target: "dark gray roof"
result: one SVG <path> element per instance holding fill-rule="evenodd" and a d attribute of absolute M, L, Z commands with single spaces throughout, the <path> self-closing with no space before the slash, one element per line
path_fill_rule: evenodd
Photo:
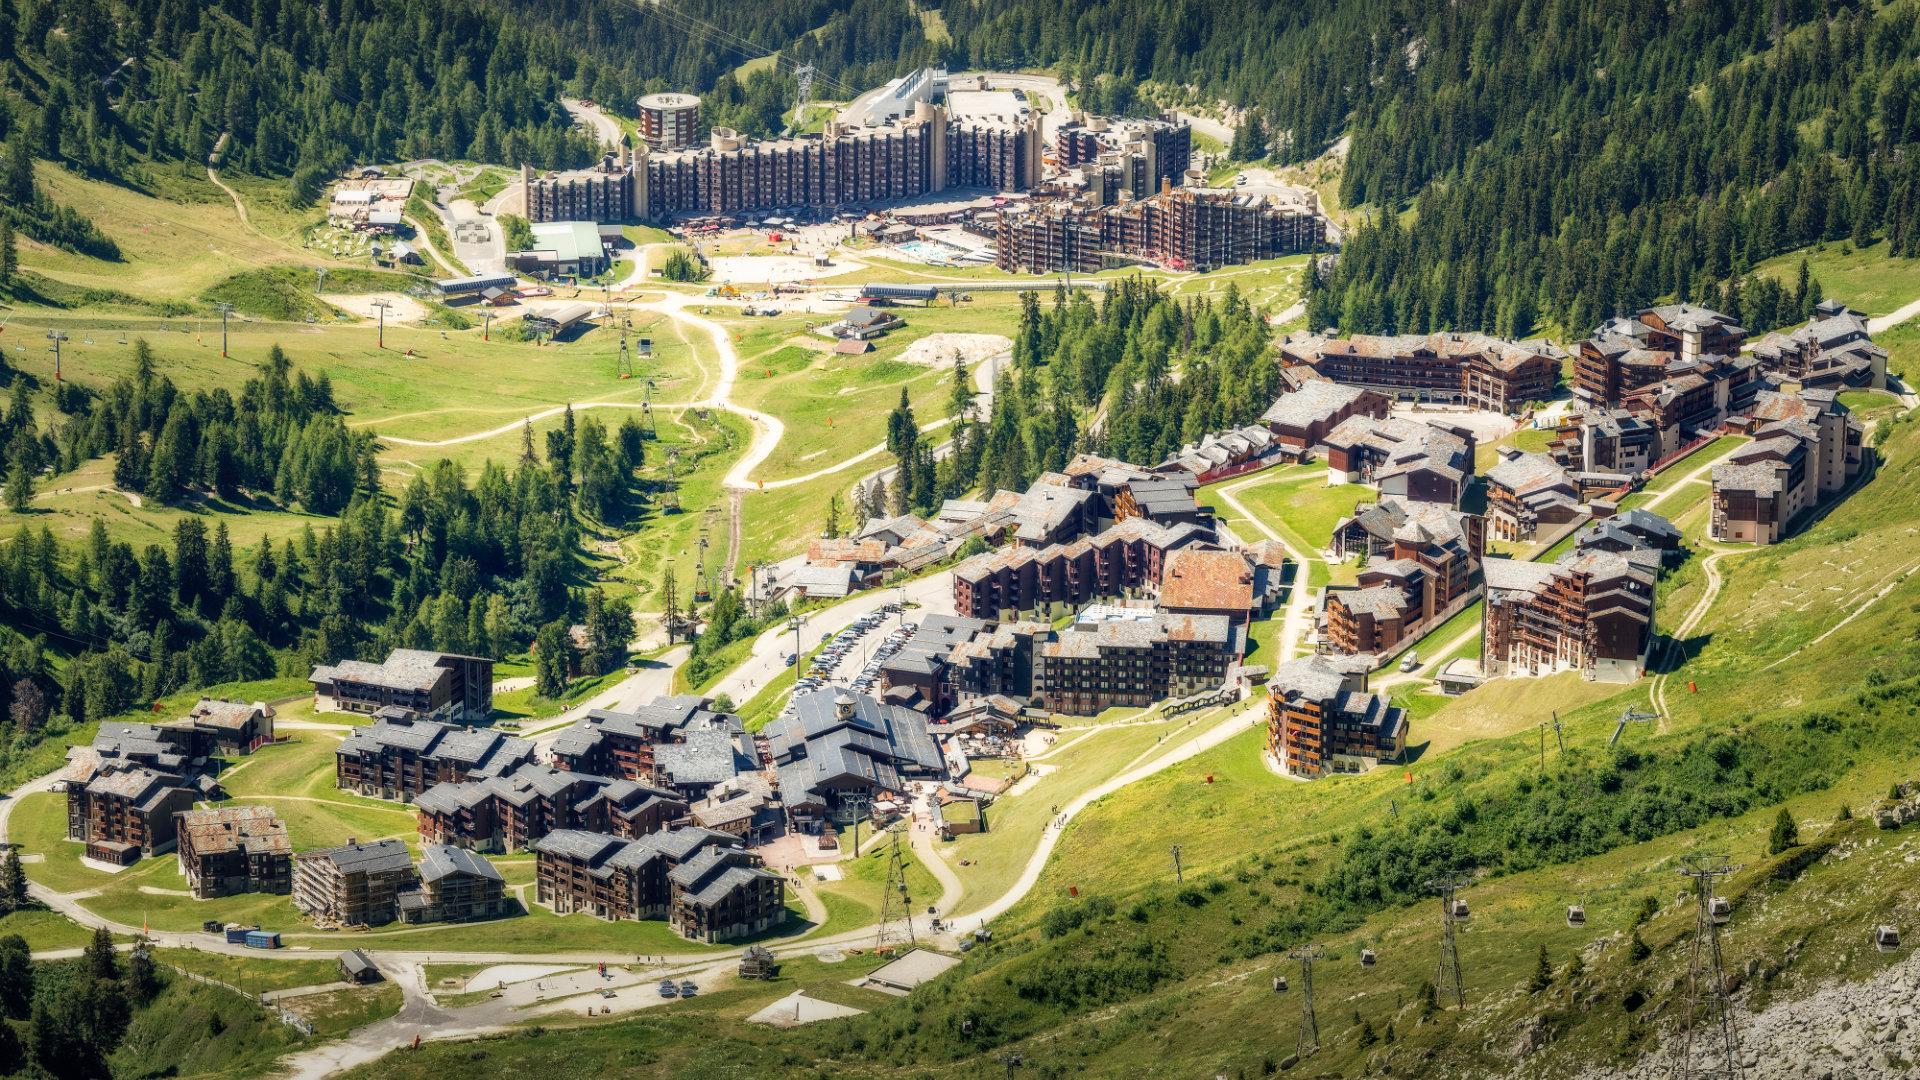
<path fill-rule="evenodd" d="M 423 881 L 431 883 L 457 873 L 498 881 L 504 880 L 500 872 L 491 862 L 467 849 L 443 844 L 430 844 L 423 847 L 419 873 Z"/>
<path fill-rule="evenodd" d="M 743 770 L 752 768 L 735 746 L 734 737 L 724 729 L 688 730 L 683 742 L 663 744 L 654 748 L 654 763 L 656 771 L 677 786 L 717 784 L 731 779 Z"/>
<path fill-rule="evenodd" d="M 405 843 L 395 838 L 367 843 L 352 844 L 311 853 L 315 856 L 327 859 L 343 874 L 369 873 L 385 873 L 413 869 L 413 864 Z"/>
<path fill-rule="evenodd" d="M 795 697 L 793 713 L 769 736 L 784 795 L 792 802 L 833 779 L 852 777 L 884 789 L 898 791 L 903 787 L 902 773 L 937 776 L 945 766 L 923 714 L 842 690 L 821 690 Z"/>

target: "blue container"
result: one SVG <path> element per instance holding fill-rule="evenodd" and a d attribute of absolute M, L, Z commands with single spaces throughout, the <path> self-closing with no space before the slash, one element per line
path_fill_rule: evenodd
<path fill-rule="evenodd" d="M 245 927 L 234 924 L 228 924 L 225 929 L 225 941 L 230 944 L 245 944 L 247 935 L 257 928 Z"/>
<path fill-rule="evenodd" d="M 247 947 L 265 949 L 276 949 L 280 947 L 280 935 L 276 932 L 257 930 L 247 931 L 244 937 L 244 943 Z"/>

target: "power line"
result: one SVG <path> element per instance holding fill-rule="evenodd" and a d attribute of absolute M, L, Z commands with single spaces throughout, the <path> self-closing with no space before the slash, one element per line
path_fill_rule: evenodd
<path fill-rule="evenodd" d="M 721 48 L 750 60 L 773 57 L 776 67 L 784 62 L 793 71 L 804 65 L 778 50 L 772 50 L 667 3 L 633 0 L 633 7 L 638 13 L 654 16 L 675 30 L 690 37 L 700 36 L 699 31 Z M 858 96 L 858 91 L 824 73 L 815 73 L 812 77 L 827 88 L 848 99 Z"/>

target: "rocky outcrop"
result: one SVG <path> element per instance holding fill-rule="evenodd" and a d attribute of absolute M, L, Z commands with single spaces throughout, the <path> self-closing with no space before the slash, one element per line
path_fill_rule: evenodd
<path fill-rule="evenodd" d="M 1736 1021 L 1747 1080 L 1870 1080 L 1912 1076 L 1920 1059 L 1920 954 L 1914 954 L 1868 981 L 1824 986 L 1805 998 L 1776 1001 L 1757 1013 L 1741 1010 Z M 1630 1067 L 1589 1069 L 1578 1080 L 1666 1080 L 1674 1074 L 1670 1045 L 1661 1048 Z"/>

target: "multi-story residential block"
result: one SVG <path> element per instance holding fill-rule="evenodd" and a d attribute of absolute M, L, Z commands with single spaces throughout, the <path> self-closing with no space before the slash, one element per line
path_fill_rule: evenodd
<path fill-rule="evenodd" d="M 1385 495 L 1458 506 L 1474 473 L 1475 438 L 1471 430 L 1401 417 L 1354 415 L 1325 435 L 1329 483 L 1369 483 Z"/>
<path fill-rule="evenodd" d="M 336 781 L 339 788 L 370 797 L 410 801 L 436 785 L 510 774 L 533 760 L 533 743 L 486 729 L 456 727 L 431 721 L 410 719 L 409 714 L 397 709 L 385 712 L 371 725 L 355 728 L 336 750 Z"/>
<path fill-rule="evenodd" d="M 930 715 L 943 715 L 956 705 L 956 688 L 949 674 L 949 657 L 954 647 L 970 641 L 993 625 L 986 620 L 956 616 L 931 615 L 923 618 L 900 648 L 880 665 L 879 681 L 882 692 L 889 701 L 922 708 Z"/>
<path fill-rule="evenodd" d="M 1211 533 L 1192 524 L 1158 525 L 1143 517 L 1131 517 L 1092 537 L 1041 547 L 1013 546 L 975 556 L 960 563 L 953 571 L 954 609 L 964 617 L 994 620 L 1004 611 L 1034 611 L 1045 605 L 1074 605 L 1105 597 L 1118 597 L 1146 590 L 1160 580 L 1165 559 L 1172 551 L 1207 542 Z"/>
<path fill-rule="evenodd" d="M 1158 608 L 1171 615 L 1199 615 L 1224 617 L 1233 627 L 1245 627 L 1249 621 L 1254 604 L 1255 568 L 1244 552 L 1194 546 L 1178 549 L 1165 555 L 1157 586 Z"/>
<path fill-rule="evenodd" d="M 1867 316 L 1831 299 L 1819 303 L 1807 324 L 1789 334 L 1769 333 L 1755 345 L 1753 353 L 1767 372 L 1802 387 L 1827 388 L 1842 386 L 1860 386 L 1885 389 L 1887 352 L 1870 340 Z"/>
<path fill-rule="evenodd" d="M 1359 335 L 1343 339 L 1311 334 L 1290 334 L 1277 345 L 1284 362 L 1312 366 L 1322 377 L 1339 384 L 1365 387 L 1399 400 L 1461 404 L 1510 414 L 1520 412 L 1529 402 L 1543 402 L 1552 398 L 1564 352 L 1546 341 L 1509 342 L 1473 332 L 1389 336 Z"/>
<path fill-rule="evenodd" d="M 945 775 L 945 762 L 921 713 L 844 690 L 819 690 L 794 696 L 791 713 L 769 727 L 768 743 L 789 820 L 801 831 L 817 832 L 823 824 L 838 820 L 850 808 L 889 798 L 903 801 L 910 781 L 938 779 Z"/>
<path fill-rule="evenodd" d="M 1365 508 L 1335 526 L 1335 550 L 1363 552 L 1368 556 L 1354 587 L 1328 588 L 1323 592 L 1322 639 L 1328 649 L 1343 654 L 1385 654 L 1464 602 L 1476 589 L 1484 542 L 1484 519 L 1438 503 L 1420 503 L 1384 495 L 1377 506 Z"/>
<path fill-rule="evenodd" d="M 632 837 L 660 830 L 686 814 L 688 801 L 672 791 L 623 779 L 529 764 L 507 776 L 433 786 L 413 801 L 421 837 L 425 841 L 492 852 L 523 851 L 544 834 L 559 829 L 577 829 Z"/>
<path fill-rule="evenodd" d="M 379 665 L 351 659 L 316 667 L 309 679 L 315 687 L 316 707 L 321 711 L 343 711 L 371 714 L 397 709 L 410 718 L 449 723 L 481 723 L 491 718 L 493 660 L 410 649 L 396 649 Z"/>
<path fill-rule="evenodd" d="M 1538 675 L 1571 670 L 1602 681 L 1632 681 L 1644 673 L 1647 654 L 1654 639 L 1654 586 L 1657 572 L 1619 553 L 1577 549 L 1555 563 L 1543 563 L 1491 557 L 1481 563 L 1487 591 L 1483 617 L 1482 667 L 1487 676 Z"/>
<path fill-rule="evenodd" d="M 201 775 L 184 775 L 126 762 L 112 762 L 90 768 L 84 778 L 70 770 L 65 785 L 68 839 L 84 842 L 88 857 L 122 866 L 173 849 L 177 838 L 176 816 L 212 791 L 211 779 Z"/>
<path fill-rule="evenodd" d="M 1662 455 L 1662 432 L 1652 421 L 1624 408 L 1595 407 L 1569 417 L 1556 432 L 1551 452 L 1555 460 L 1571 472 L 1584 493 L 1598 486 L 1616 487 L 1647 471 Z"/>
<path fill-rule="evenodd" d="M 1391 401 L 1379 392 L 1315 378 L 1306 381 L 1296 390 L 1282 395 L 1262 416 L 1262 421 L 1274 433 L 1284 457 L 1303 462 L 1331 431 L 1354 415 L 1385 419 L 1391 407 Z"/>
<path fill-rule="evenodd" d="M 1501 451 L 1499 460 L 1486 474 L 1487 518 L 1494 537 L 1510 541 L 1531 541 L 1540 525 L 1556 526 L 1570 524 L 1583 514 L 1582 490 L 1567 470 L 1548 455 L 1507 448 Z"/>
<path fill-rule="evenodd" d="M 1293 776 L 1317 777 L 1330 773 L 1361 772 L 1404 755 L 1408 726 L 1406 711 L 1367 691 L 1364 669 L 1319 655 L 1282 663 L 1269 677 L 1267 752 Z"/>
<path fill-rule="evenodd" d="M 638 134 L 655 152 L 680 150 L 694 145 L 698 141 L 700 124 L 700 100 L 697 95 L 674 93 L 657 93 L 641 96 L 637 102 Z"/>
<path fill-rule="evenodd" d="M 719 941 L 760 933 L 784 921 L 784 880 L 763 868 L 758 858 L 740 847 L 736 837 L 699 828 L 679 828 L 634 840 L 571 830 L 553 832 L 536 843 L 536 891 L 538 900 L 559 914 L 582 913 L 605 919 L 665 918 L 678 933 L 700 941 Z"/>
<path fill-rule="evenodd" d="M 1106 266 L 1144 260 L 1178 269 L 1200 271 L 1317 249 L 1326 243 L 1326 219 L 1320 215 L 1274 204 L 1265 198 L 1232 191 L 1181 187 L 1109 205 L 1082 205 L 1057 199 L 1002 211 L 996 229 L 996 265 L 1009 272 L 1096 271 Z"/>
<path fill-rule="evenodd" d="M 1191 126 L 1171 115 L 1156 119 L 1124 119 L 1076 114 L 1056 130 L 1054 143 L 1055 163 L 1064 170 L 1091 166 L 1112 170 L 1115 174 L 1108 186 L 1115 189 L 1115 199 L 1143 198 L 1161 190 L 1164 185 L 1180 186 L 1191 163 Z"/>
<path fill-rule="evenodd" d="M 1738 355 L 1748 333 L 1728 316 L 1697 306 L 1678 304 L 1643 309 L 1634 316 L 1611 320 L 1578 346 L 1575 358 L 1573 394 L 1588 405 L 1609 406 L 1618 404 L 1632 392 L 1660 382 L 1677 370 L 1683 371 Z"/>
<path fill-rule="evenodd" d="M 1222 686 L 1244 650 L 1239 632 L 1226 617 L 1218 615 L 1176 615 L 1148 609 L 1096 608 L 1088 608 L 1069 628 L 1049 632 L 1032 644 L 1032 700 L 1035 705 L 1070 715 L 1092 715 L 1113 707 L 1148 707 L 1164 699 L 1183 697 Z"/>
<path fill-rule="evenodd" d="M 245 754 L 274 740 L 274 708 L 263 702 L 241 702 L 202 697 L 198 700 L 187 716 L 166 726 L 186 729 L 193 733 L 193 751 L 203 755 L 223 752 Z"/>
<path fill-rule="evenodd" d="M 400 919 L 409 923 L 462 922 L 496 918 L 512 914 L 515 908 L 507 898 L 503 875 L 492 863 L 467 849 L 443 844 L 427 843 L 422 848 L 422 857 L 418 868 L 419 889 L 400 892 L 395 900 Z"/>
<path fill-rule="evenodd" d="M 292 880 L 292 850 L 286 827 L 267 806 L 245 805 L 182 811 L 177 814 L 177 860 L 192 896 L 204 899 L 247 893 L 290 893 Z"/>
<path fill-rule="evenodd" d="M 419 879 L 405 843 L 390 839 L 363 844 L 354 842 L 335 848 L 298 853 L 294 856 L 292 904 L 303 914 L 322 926 L 382 925 L 400 917 L 399 896 L 418 888 Z"/>
<path fill-rule="evenodd" d="M 1730 453 L 1712 468 L 1712 499 L 1711 536 L 1723 542 L 1773 543 L 1783 538 L 1799 518 L 1845 488 L 1866 466 L 1864 427 L 1837 398 L 1831 389 L 1807 389 L 1795 394 L 1763 391 L 1742 426 L 1753 432 L 1753 440 Z"/>
<path fill-rule="evenodd" d="M 653 786 L 672 789 L 686 800 L 697 800 L 713 785 L 757 766 L 749 751 L 750 740 L 739 717 L 711 710 L 712 700 L 692 695 L 662 697 L 629 713 L 594 710 L 556 738 L 550 750 L 555 764 L 561 770 L 618 777 Z"/>

